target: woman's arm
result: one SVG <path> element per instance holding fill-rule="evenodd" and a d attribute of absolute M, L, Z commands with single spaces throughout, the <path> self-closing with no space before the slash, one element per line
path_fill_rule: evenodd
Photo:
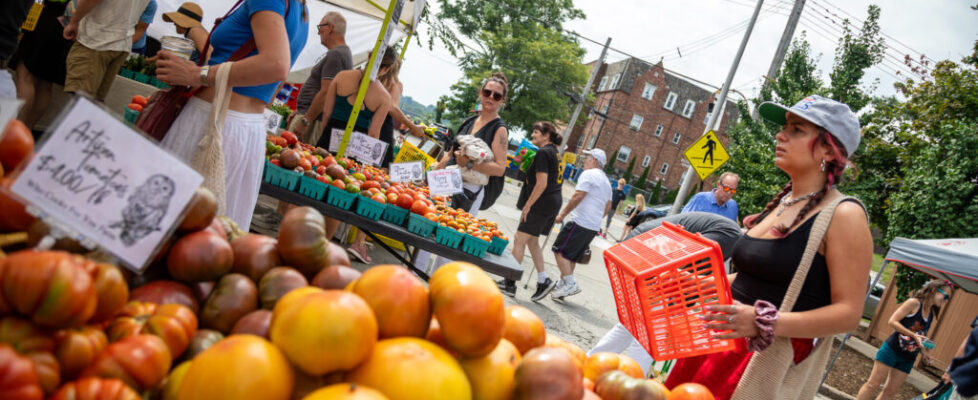
<path fill-rule="evenodd" d="M 507 159 L 506 156 L 506 147 L 508 139 L 508 131 L 504 126 L 497 129 L 491 148 L 494 156 L 493 161 L 474 165 L 472 169 L 490 176 L 502 176 L 505 172 Z M 465 157 L 465 164 L 469 160 Z"/>
<path fill-rule="evenodd" d="M 917 339 L 917 333 L 912 331 L 901 324 L 900 321 L 908 315 L 912 314 L 917 311 L 920 305 L 919 299 L 911 298 L 906 301 L 897 308 L 891 315 L 887 322 L 888 325 L 896 331 L 902 334 Z"/>
<path fill-rule="evenodd" d="M 527 216 L 529 211 L 545 190 L 547 185 L 548 173 L 544 172 L 536 172 L 536 182 L 523 208 L 520 220 L 521 222 L 525 222 Z"/>
<path fill-rule="evenodd" d="M 384 90 L 382 93 L 378 93 L 378 95 L 389 97 L 382 100 L 380 105 L 374 111 L 370 127 L 368 131 L 368 135 L 376 139 L 379 138 L 380 130 L 388 114 L 390 107 L 389 95 Z"/>
<path fill-rule="evenodd" d="M 795 338 L 818 338 L 849 331 L 856 328 L 861 317 L 866 291 L 869 270 L 872 262 L 872 240 L 864 210 L 856 203 L 846 202 L 838 205 L 823 242 L 825 246 L 825 255 L 831 286 L 831 304 L 810 311 L 780 313 L 774 327 L 775 336 Z M 722 321 L 711 326 L 717 330 L 730 329 L 734 332 L 714 336 L 722 339 L 758 336 L 758 330 L 754 322 L 755 314 L 753 305 L 739 304 L 731 306 L 707 306 L 708 310 L 720 313 L 704 317 L 707 321 Z M 726 322 L 732 315 L 733 323 Z"/>
<path fill-rule="evenodd" d="M 339 75 L 337 75 L 337 79 L 332 80 L 328 86 L 325 98 L 323 102 L 323 109 L 322 113 L 323 119 L 323 126 L 325 127 L 327 122 L 331 118 L 336 101 L 337 83 L 339 79 Z M 332 133 L 327 131 L 329 129 L 324 129 L 323 135 L 329 135 Z"/>
<path fill-rule="evenodd" d="M 194 43 L 195 49 L 203 56 L 204 52 L 204 46 L 207 40 L 208 36 L 208 32 L 202 27 L 197 26 L 189 28 L 188 36 Z"/>

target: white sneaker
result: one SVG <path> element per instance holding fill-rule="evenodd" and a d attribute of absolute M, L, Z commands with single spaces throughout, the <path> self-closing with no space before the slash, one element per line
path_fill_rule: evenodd
<path fill-rule="evenodd" d="M 563 284 L 554 290 L 551 295 L 554 299 L 558 300 L 562 300 L 567 297 L 580 293 L 581 289 L 576 282 L 568 284 Z"/>

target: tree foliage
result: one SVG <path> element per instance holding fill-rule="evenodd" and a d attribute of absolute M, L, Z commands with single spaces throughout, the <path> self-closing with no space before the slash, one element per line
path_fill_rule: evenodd
<path fill-rule="evenodd" d="M 632 181 L 633 175 L 633 171 L 636 157 L 632 157 L 628 165 L 624 174 L 624 179 L 629 182 Z"/>
<path fill-rule="evenodd" d="M 868 68 L 882 61 L 886 46 L 881 35 L 878 21 L 880 13 L 880 6 L 870 5 L 868 9 L 868 15 L 858 33 L 852 31 L 849 21 L 845 20 L 843 24 L 843 34 L 836 49 L 835 60 L 832 71 L 830 75 L 831 81 L 830 93 L 832 98 L 848 105 L 856 113 L 869 103 L 871 99 L 870 93 L 875 90 L 876 82 L 865 88 L 860 87 L 865 73 Z"/>
<path fill-rule="evenodd" d="M 645 166 L 644 170 L 637 180 L 633 184 L 644 191 L 646 187 L 646 183 L 650 167 L 651 166 Z"/>
<path fill-rule="evenodd" d="M 504 0 L 489 2 L 470 0 L 453 1 L 439 0 L 439 13 L 426 17 L 432 31 L 429 46 L 437 39 L 457 57 L 464 75 L 462 79 L 451 86 L 451 94 L 441 97 L 446 105 L 446 117 L 455 125 L 470 114 L 478 102 L 478 90 L 485 78 L 495 71 L 502 71 L 509 80 L 509 94 L 500 116 L 512 127 L 528 127 L 535 121 L 567 120 L 571 109 L 568 94 L 579 92 L 588 79 L 587 68 L 582 62 L 585 52 L 574 37 L 564 34 L 561 28 L 564 22 L 585 16 L 568 0 L 546 0 L 530 3 L 514 0 Z M 472 39 L 463 42 L 462 37 Z"/>
<path fill-rule="evenodd" d="M 661 179 L 656 181 L 656 183 L 654 187 L 651 192 L 649 200 L 650 204 L 659 204 L 661 197 L 661 192 L 662 188 Z"/>
<path fill-rule="evenodd" d="M 614 165 L 617 159 L 618 154 L 618 150 L 615 150 L 612 154 L 610 158 L 608 158 L 606 164 L 604 168 L 605 174 L 611 176 L 614 172 Z"/>

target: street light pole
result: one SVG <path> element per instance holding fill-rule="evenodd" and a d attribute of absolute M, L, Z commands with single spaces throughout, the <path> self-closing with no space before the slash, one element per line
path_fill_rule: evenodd
<path fill-rule="evenodd" d="M 745 49 L 763 4 L 763 0 L 758 1 L 747 29 L 723 86 L 718 100 L 721 104 L 725 104 L 727 95 Z M 680 189 L 676 197 L 674 204 L 668 214 L 671 215 L 679 213 L 685 201 L 693 179 L 696 175 L 695 168 L 691 165 L 687 170 L 683 177 Z M 703 134 L 708 133 L 722 116 L 720 112 L 711 115 L 709 121 L 706 125 Z"/>

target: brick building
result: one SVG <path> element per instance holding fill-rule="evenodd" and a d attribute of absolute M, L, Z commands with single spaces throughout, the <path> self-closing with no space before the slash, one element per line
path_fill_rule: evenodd
<path fill-rule="evenodd" d="M 594 109 L 607 115 L 608 119 L 592 112 L 585 124 L 574 129 L 567 141 L 567 151 L 574 152 L 595 147 L 603 149 L 610 158 L 618 150 L 616 160 L 610 160 L 619 175 L 623 174 L 632 158 L 636 159 L 633 174 L 636 178 L 643 172 L 646 166 L 650 166 L 647 182 L 650 188 L 660 179 L 664 189 L 677 189 L 687 165 L 682 154 L 703 132 L 709 116 L 708 110 L 716 92 L 703 86 L 664 70 L 662 63 L 654 64 L 635 58 L 630 58 L 614 63 L 601 65 L 592 90 L 595 94 Z M 735 102 L 728 101 L 718 132 L 719 138 L 728 149 L 729 137 L 725 134 L 728 124 L 735 121 L 738 114 Z"/>

